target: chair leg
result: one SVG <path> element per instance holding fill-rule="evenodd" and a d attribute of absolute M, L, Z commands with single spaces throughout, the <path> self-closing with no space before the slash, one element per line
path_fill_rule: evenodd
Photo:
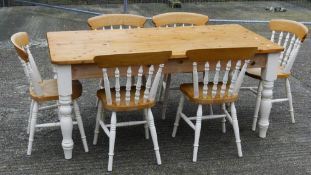
<path fill-rule="evenodd" d="M 222 133 L 226 133 L 226 121 L 225 117 L 223 118 L 222 119 Z"/>
<path fill-rule="evenodd" d="M 180 117 L 180 113 L 182 112 L 184 103 L 184 96 L 182 95 L 180 99 L 177 111 L 175 120 L 174 125 L 173 131 L 172 133 L 172 137 L 175 137 L 176 135 L 177 130 L 179 125 Z"/>
<path fill-rule="evenodd" d="M 96 123 L 94 132 L 93 145 L 96 145 L 98 140 L 99 128 L 99 124 L 100 126 L 99 121 L 100 121 L 103 109 L 102 108 L 102 104 L 100 100 L 97 106 L 98 110 L 97 111 Z"/>
<path fill-rule="evenodd" d="M 168 77 L 168 74 L 164 74 L 162 77 L 161 83 L 160 84 L 162 85 L 159 86 L 159 90 L 158 88 L 159 93 L 157 101 L 162 101 L 163 99 L 163 95 L 165 90 L 167 77 Z"/>
<path fill-rule="evenodd" d="M 148 113 L 147 109 L 144 109 L 143 111 L 144 119 L 147 123 L 145 125 L 144 123 L 145 133 L 145 138 L 148 139 L 149 139 L 149 132 L 148 121 L 148 116 L 147 118 L 148 114 Z"/>
<path fill-rule="evenodd" d="M 103 84 L 103 80 L 101 78 L 99 81 L 99 88 L 102 89 L 104 88 Z M 100 99 L 96 98 L 96 108 L 98 106 L 99 100 Z"/>
<path fill-rule="evenodd" d="M 32 118 L 31 116 L 30 130 L 29 139 L 28 146 L 27 155 L 31 155 L 32 148 L 32 144 L 34 139 L 35 129 L 37 120 L 38 108 L 38 104 L 35 100 L 33 104 Z"/>
<path fill-rule="evenodd" d="M 167 107 L 168 103 L 169 91 L 171 79 L 171 74 L 167 74 L 165 86 L 164 90 L 163 99 L 162 114 L 162 119 L 165 120 Z"/>
<path fill-rule="evenodd" d="M 81 137 L 85 152 L 88 152 L 89 151 L 86 138 L 84 129 L 83 124 L 83 123 L 80 112 L 78 104 L 76 100 L 74 100 L 73 103 L 74 110 L 75 114 L 79 129 Z"/>
<path fill-rule="evenodd" d="M 257 123 L 259 110 L 260 108 L 261 99 L 263 87 L 262 85 L 262 81 L 260 81 L 258 86 L 257 95 L 256 104 L 254 114 L 252 128 L 253 131 L 257 130 L 256 129 Z"/>
<path fill-rule="evenodd" d="M 231 103 L 231 109 L 232 123 L 235 136 L 236 140 L 236 143 L 238 152 L 238 156 L 240 157 L 244 156 L 242 154 L 241 142 L 240 138 L 239 127 L 238 123 L 237 116 L 236 108 L 234 103 Z"/>
<path fill-rule="evenodd" d="M 211 103 L 209 106 L 210 115 L 213 115 L 213 107 Z"/>
<path fill-rule="evenodd" d="M 116 123 L 117 121 L 116 116 L 116 112 L 112 112 L 111 120 L 111 124 L 109 138 L 109 150 L 108 157 L 109 155 L 108 166 L 108 171 L 112 171 L 113 159 L 114 153 L 114 149 L 116 133 Z"/>
<path fill-rule="evenodd" d="M 286 82 L 286 88 L 287 96 L 289 103 L 289 110 L 291 117 L 292 123 L 295 123 L 294 111 L 293 104 L 292 95 L 290 85 L 289 79 L 287 77 Z"/>
<path fill-rule="evenodd" d="M 148 122 L 151 135 L 154 147 L 154 149 L 156 156 L 157 164 L 160 165 L 161 165 L 161 159 L 159 149 L 157 135 L 155 126 L 154 119 L 151 109 L 149 107 L 148 112 L 148 121 L 150 122 Z"/>
<path fill-rule="evenodd" d="M 202 105 L 199 105 L 197 111 L 196 121 L 195 130 L 194 148 L 193 151 L 193 162 L 196 162 L 197 160 L 197 156 L 199 144 L 200 133 L 201 131 L 202 114 Z"/>
<path fill-rule="evenodd" d="M 31 101 L 29 116 L 28 120 L 27 133 L 28 135 L 30 131 L 30 129 L 31 121 L 33 109 L 34 104 L 33 106 L 34 102 L 34 100 Z"/>

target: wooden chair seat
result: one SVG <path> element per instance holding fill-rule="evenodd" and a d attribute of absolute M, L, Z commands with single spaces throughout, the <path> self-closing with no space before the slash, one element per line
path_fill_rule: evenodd
<path fill-rule="evenodd" d="M 261 68 L 251 68 L 247 69 L 246 75 L 247 75 L 251 77 L 256 79 L 261 80 Z M 288 78 L 290 75 L 290 73 L 284 73 L 283 68 L 279 66 L 277 74 L 277 78 L 282 79 Z"/>
<path fill-rule="evenodd" d="M 58 90 L 57 81 L 56 79 L 52 79 L 48 80 L 43 80 L 40 84 L 42 87 L 43 95 L 37 95 L 34 90 L 30 89 L 30 94 L 32 99 L 39 102 L 50 101 L 54 100 L 58 100 L 59 98 Z M 74 100 L 80 97 L 82 93 L 82 87 L 81 83 L 77 80 L 73 80 L 75 81 L 72 81 L 72 100 Z"/>
<path fill-rule="evenodd" d="M 225 93 L 223 97 L 220 96 L 220 93 L 222 84 L 220 81 L 219 84 L 217 86 L 217 92 L 215 97 L 212 97 L 212 92 L 213 84 L 211 81 L 208 85 L 208 93 L 206 97 L 203 97 L 203 84 L 201 81 L 199 84 L 199 97 L 195 98 L 194 96 L 193 83 L 186 83 L 181 85 L 180 88 L 181 91 L 191 102 L 199 104 L 221 104 L 226 103 L 233 102 L 237 101 L 238 97 L 238 95 L 229 96 L 228 93 L 230 84 L 227 84 L 227 87 Z"/>
<path fill-rule="evenodd" d="M 125 86 L 121 86 L 120 89 L 121 100 L 119 105 L 117 105 L 115 95 L 116 93 L 115 88 L 111 88 L 111 90 L 112 104 L 110 105 L 107 103 L 105 90 L 103 89 L 98 90 L 97 92 L 97 96 L 102 103 L 102 107 L 107 110 L 110 111 L 122 112 L 123 111 L 131 111 L 140 110 L 153 107 L 155 105 L 155 101 L 154 100 L 152 101 L 148 100 L 144 101 L 144 98 L 139 98 L 137 105 L 135 102 L 134 96 L 135 97 L 136 88 L 132 86 L 130 91 L 131 95 L 129 105 L 126 105 L 126 104 L 125 100 L 122 100 L 122 98 L 125 98 L 126 91 L 126 87 Z M 145 87 L 142 86 L 140 92 L 140 96 L 143 97 L 144 95 Z"/>

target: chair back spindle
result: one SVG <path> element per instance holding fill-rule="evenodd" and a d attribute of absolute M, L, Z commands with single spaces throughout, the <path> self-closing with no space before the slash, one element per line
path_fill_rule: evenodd
<path fill-rule="evenodd" d="M 186 52 L 187 56 L 193 63 L 193 94 L 194 98 L 202 97 L 205 98 L 220 98 L 226 96 L 237 96 L 243 80 L 249 61 L 255 54 L 258 48 L 252 47 L 245 47 L 243 48 L 232 48 L 210 49 L 205 49 L 191 50 Z M 199 88 L 198 68 L 200 64 L 204 64 L 204 68 L 203 87 Z M 230 71 L 233 71 L 233 76 L 230 81 L 228 77 Z M 209 77 L 214 71 L 214 77 Z M 209 78 L 212 78 L 210 82 Z"/>
<path fill-rule="evenodd" d="M 141 53 L 137 53 L 114 55 L 110 55 L 96 56 L 93 61 L 102 69 L 103 73 L 103 80 L 105 89 L 106 99 L 108 105 L 122 105 L 129 106 L 132 102 L 136 105 L 139 105 L 139 102 L 154 101 L 157 90 L 164 66 L 164 63 L 169 59 L 171 55 L 171 51 L 165 51 L 161 52 Z M 110 93 L 112 93 L 108 75 L 109 75 L 108 70 L 114 70 L 115 82 L 115 99 L 112 99 L 113 95 Z M 121 73 L 120 70 L 124 70 L 126 67 L 126 75 L 125 94 L 120 93 L 122 87 L 120 87 L 120 77 Z M 148 76 L 145 89 L 142 88 L 142 77 L 144 72 L 144 68 L 148 70 Z M 137 77 L 137 81 L 135 86 L 131 84 L 133 75 L 132 71 L 134 67 L 138 68 Z M 155 67 L 158 67 L 154 79 L 152 80 L 153 75 L 155 71 Z M 115 104 L 113 104 L 115 100 Z"/>

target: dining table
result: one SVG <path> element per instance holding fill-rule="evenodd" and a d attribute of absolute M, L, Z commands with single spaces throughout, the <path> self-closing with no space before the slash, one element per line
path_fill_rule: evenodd
<path fill-rule="evenodd" d="M 272 100 L 274 81 L 277 77 L 277 70 L 280 55 L 284 48 L 268 39 L 238 24 L 223 24 L 221 25 L 189 26 L 172 28 L 167 27 L 127 29 L 123 30 L 96 30 L 66 31 L 48 32 L 47 36 L 50 58 L 52 63 L 56 67 L 59 97 L 59 112 L 62 134 L 63 138 L 62 145 L 64 151 L 65 159 L 71 159 L 74 144 L 72 138 L 72 131 L 73 127 L 72 120 L 72 101 L 71 97 L 72 91 L 72 80 L 89 79 L 97 79 L 102 77 L 101 69 L 94 64 L 93 57 L 100 55 L 109 55 L 148 52 L 166 51 L 168 50 L 172 51 L 172 56 L 166 64 L 163 72 L 174 74 L 192 72 L 192 62 L 188 61 L 185 53 L 187 50 L 198 49 L 244 47 L 257 47 L 256 55 L 252 59 L 249 67 L 258 67 L 262 68 L 261 77 L 263 85 L 262 96 L 260 107 L 260 118 L 258 123 L 259 129 L 259 137 L 265 138 L 269 125 L 269 118 L 272 104 Z"/>

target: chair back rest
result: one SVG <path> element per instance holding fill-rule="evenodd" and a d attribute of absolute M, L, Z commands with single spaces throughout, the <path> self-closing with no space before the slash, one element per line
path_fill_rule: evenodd
<path fill-rule="evenodd" d="M 112 100 L 110 88 L 110 82 L 108 76 L 108 70 L 112 72 L 112 76 L 114 73 L 115 81 L 115 97 L 116 105 L 120 105 L 121 100 L 125 100 L 126 105 L 130 104 L 131 95 L 132 81 L 132 74 L 136 74 L 132 72 L 132 67 L 138 67 L 137 74 L 136 88 L 135 95 L 135 104 L 137 104 L 141 98 L 145 101 L 147 100 L 154 101 L 159 83 L 161 75 L 163 70 L 164 64 L 171 57 L 172 51 L 165 51 L 161 52 L 135 53 L 125 54 L 96 56 L 93 61 L 102 69 L 103 75 L 104 86 L 105 90 L 107 103 L 110 105 L 112 104 Z M 120 67 L 127 68 L 126 73 L 126 92 L 125 97 L 120 97 L 120 75 L 122 74 L 119 70 Z M 142 75 L 144 74 L 144 70 L 146 70 L 147 79 L 144 93 L 143 97 L 140 96 L 141 87 L 142 83 Z M 152 79 L 154 73 L 156 68 L 158 69 L 155 76 L 153 80 Z"/>
<path fill-rule="evenodd" d="M 308 28 L 304 25 L 301 23 L 295 21 L 280 19 L 270 20 L 269 26 L 272 33 L 271 37 L 271 41 L 275 42 L 284 47 L 284 51 L 282 53 L 281 51 L 280 60 L 280 65 L 283 69 L 284 73 L 290 73 L 290 71 L 296 58 L 300 48 L 308 33 Z M 278 39 L 277 37 L 276 35 L 278 35 Z"/>
<path fill-rule="evenodd" d="M 200 14 L 195 13 L 181 12 L 168 12 L 170 13 L 165 13 L 157 15 L 152 17 L 153 23 L 154 23 L 156 27 L 168 27 L 187 26 L 198 26 L 205 25 L 208 21 L 208 16 Z"/>
<path fill-rule="evenodd" d="M 203 97 L 207 97 L 209 92 L 208 87 L 208 83 L 213 81 L 213 85 L 210 96 L 214 98 L 219 95 L 223 98 L 227 91 L 227 96 L 233 96 L 238 95 L 238 93 L 244 78 L 245 72 L 249 63 L 249 59 L 253 58 L 257 50 L 257 47 L 244 47 L 242 48 L 228 48 L 206 49 L 190 50 L 186 52 L 187 57 L 193 62 L 193 80 L 194 98 L 199 97 L 199 81 L 198 70 L 204 70 L 203 83 L 203 89 L 202 91 Z M 220 81 L 222 84 L 221 89 L 218 89 L 218 84 Z M 229 73 L 232 72 L 232 76 L 229 80 Z M 220 91 L 220 94 L 216 93 Z M 214 77 L 211 76 L 214 75 Z"/>
<path fill-rule="evenodd" d="M 20 32 L 13 35 L 12 34 L 11 41 L 15 48 L 19 58 L 23 66 L 25 74 L 27 78 L 31 88 L 34 90 L 37 95 L 42 95 L 43 91 L 41 85 L 42 79 L 39 71 L 32 55 L 29 48 L 30 43 L 28 35 L 26 32 Z"/>
<path fill-rule="evenodd" d="M 110 30 L 117 29 L 124 29 L 129 28 L 127 29 L 136 28 L 143 28 L 146 21 L 146 18 L 142 16 L 127 14 L 106 14 L 108 15 L 104 15 L 93 17 L 88 19 L 88 23 L 89 27 L 93 30 L 101 29 L 105 30 L 106 29 L 112 29 Z"/>

